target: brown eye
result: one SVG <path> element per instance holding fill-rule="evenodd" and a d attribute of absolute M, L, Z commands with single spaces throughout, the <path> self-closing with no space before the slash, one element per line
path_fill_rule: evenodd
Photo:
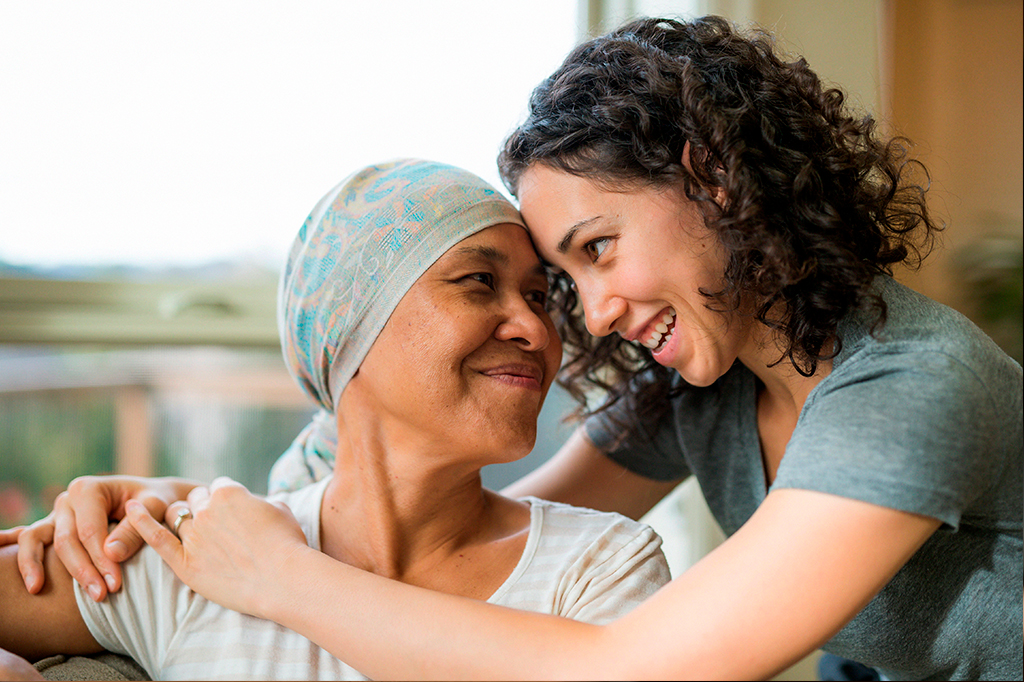
<path fill-rule="evenodd" d="M 588 242 L 583 245 L 583 249 L 590 258 L 592 262 L 596 262 L 601 256 L 610 243 L 611 239 L 602 237 Z"/>
<path fill-rule="evenodd" d="M 467 279 L 470 279 L 481 283 L 493 290 L 495 287 L 495 278 L 491 273 L 483 272 L 478 273 L 474 273 L 466 276 Z"/>
<path fill-rule="evenodd" d="M 546 305 L 548 298 L 548 290 L 535 290 L 527 293 L 526 297 L 529 302 L 538 304 L 542 306 Z"/>

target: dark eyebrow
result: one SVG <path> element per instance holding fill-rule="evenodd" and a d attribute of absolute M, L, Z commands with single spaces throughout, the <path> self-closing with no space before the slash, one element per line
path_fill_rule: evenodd
<path fill-rule="evenodd" d="M 510 265 L 510 259 L 508 255 L 494 247 L 490 246 L 465 246 L 456 248 L 450 255 L 457 256 L 481 257 L 487 260 L 506 266 Z M 532 268 L 531 273 L 535 276 L 546 279 L 549 266 L 538 256 L 539 262 Z"/>
<path fill-rule="evenodd" d="M 490 261 L 499 263 L 506 266 L 509 262 L 509 258 L 506 254 L 491 246 L 465 246 L 457 248 L 452 255 L 467 256 L 478 256 Z"/>
<path fill-rule="evenodd" d="M 578 222 L 571 226 L 557 245 L 556 249 L 560 254 L 564 255 L 568 252 L 573 240 L 580 229 L 600 218 L 600 216 L 595 216 Z"/>

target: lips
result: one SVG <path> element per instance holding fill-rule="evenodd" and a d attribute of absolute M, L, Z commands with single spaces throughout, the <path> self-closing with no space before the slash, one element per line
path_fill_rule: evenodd
<path fill-rule="evenodd" d="M 532 388 L 540 389 L 543 383 L 544 373 L 543 369 L 537 365 L 521 363 L 514 363 L 493 367 L 480 372 L 486 376 L 491 377 L 508 384 Z"/>

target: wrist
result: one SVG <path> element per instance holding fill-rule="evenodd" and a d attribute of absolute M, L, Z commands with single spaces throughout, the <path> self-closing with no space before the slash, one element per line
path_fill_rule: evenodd
<path fill-rule="evenodd" d="M 315 561 L 322 553 L 304 544 L 297 543 L 293 546 L 282 549 L 277 561 L 267 563 L 271 570 L 263 579 L 255 596 L 256 606 L 253 615 L 288 626 L 295 616 L 294 605 L 307 603 L 300 596 Z"/>

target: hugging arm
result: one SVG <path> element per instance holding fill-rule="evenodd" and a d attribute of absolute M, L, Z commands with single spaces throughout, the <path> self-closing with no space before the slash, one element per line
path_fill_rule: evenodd
<path fill-rule="evenodd" d="M 553 617 L 498 608 L 479 602 L 462 601 L 383 580 L 307 552 L 292 554 L 269 597 L 266 615 L 312 639 L 373 677 L 477 679 L 505 676 L 514 679 L 758 679 L 773 676 L 828 640 L 875 595 L 937 527 L 939 521 L 838 497 L 801 490 L 774 491 L 747 525 L 707 557 L 628 614 L 607 626 L 595 626 Z"/>
<path fill-rule="evenodd" d="M 51 547 L 44 551 L 40 568 L 45 574 L 45 585 L 36 595 L 29 594 L 24 588 L 17 564 L 17 546 L 0 547 L 0 621 L 0 648 L 30 660 L 60 653 L 72 655 L 97 653 L 103 650 L 90 633 L 80 613 L 75 597 L 73 580 Z"/>
<path fill-rule="evenodd" d="M 503 607 L 417 588 L 360 571 L 307 547 L 287 515 L 236 485 L 214 486 L 207 501 L 195 508 L 197 518 L 182 525 L 182 542 L 133 505 L 128 516 L 180 578 L 199 593 L 230 608 L 273 620 L 299 633 L 371 677 L 409 679 L 681 679 L 752 679 L 770 677 L 827 641 L 881 589 L 940 524 L 935 519 L 823 493 L 791 489 L 773 491 L 747 524 L 716 550 L 622 618 L 602 626 Z M 203 523 L 226 513 L 249 521 L 243 524 Z"/>

